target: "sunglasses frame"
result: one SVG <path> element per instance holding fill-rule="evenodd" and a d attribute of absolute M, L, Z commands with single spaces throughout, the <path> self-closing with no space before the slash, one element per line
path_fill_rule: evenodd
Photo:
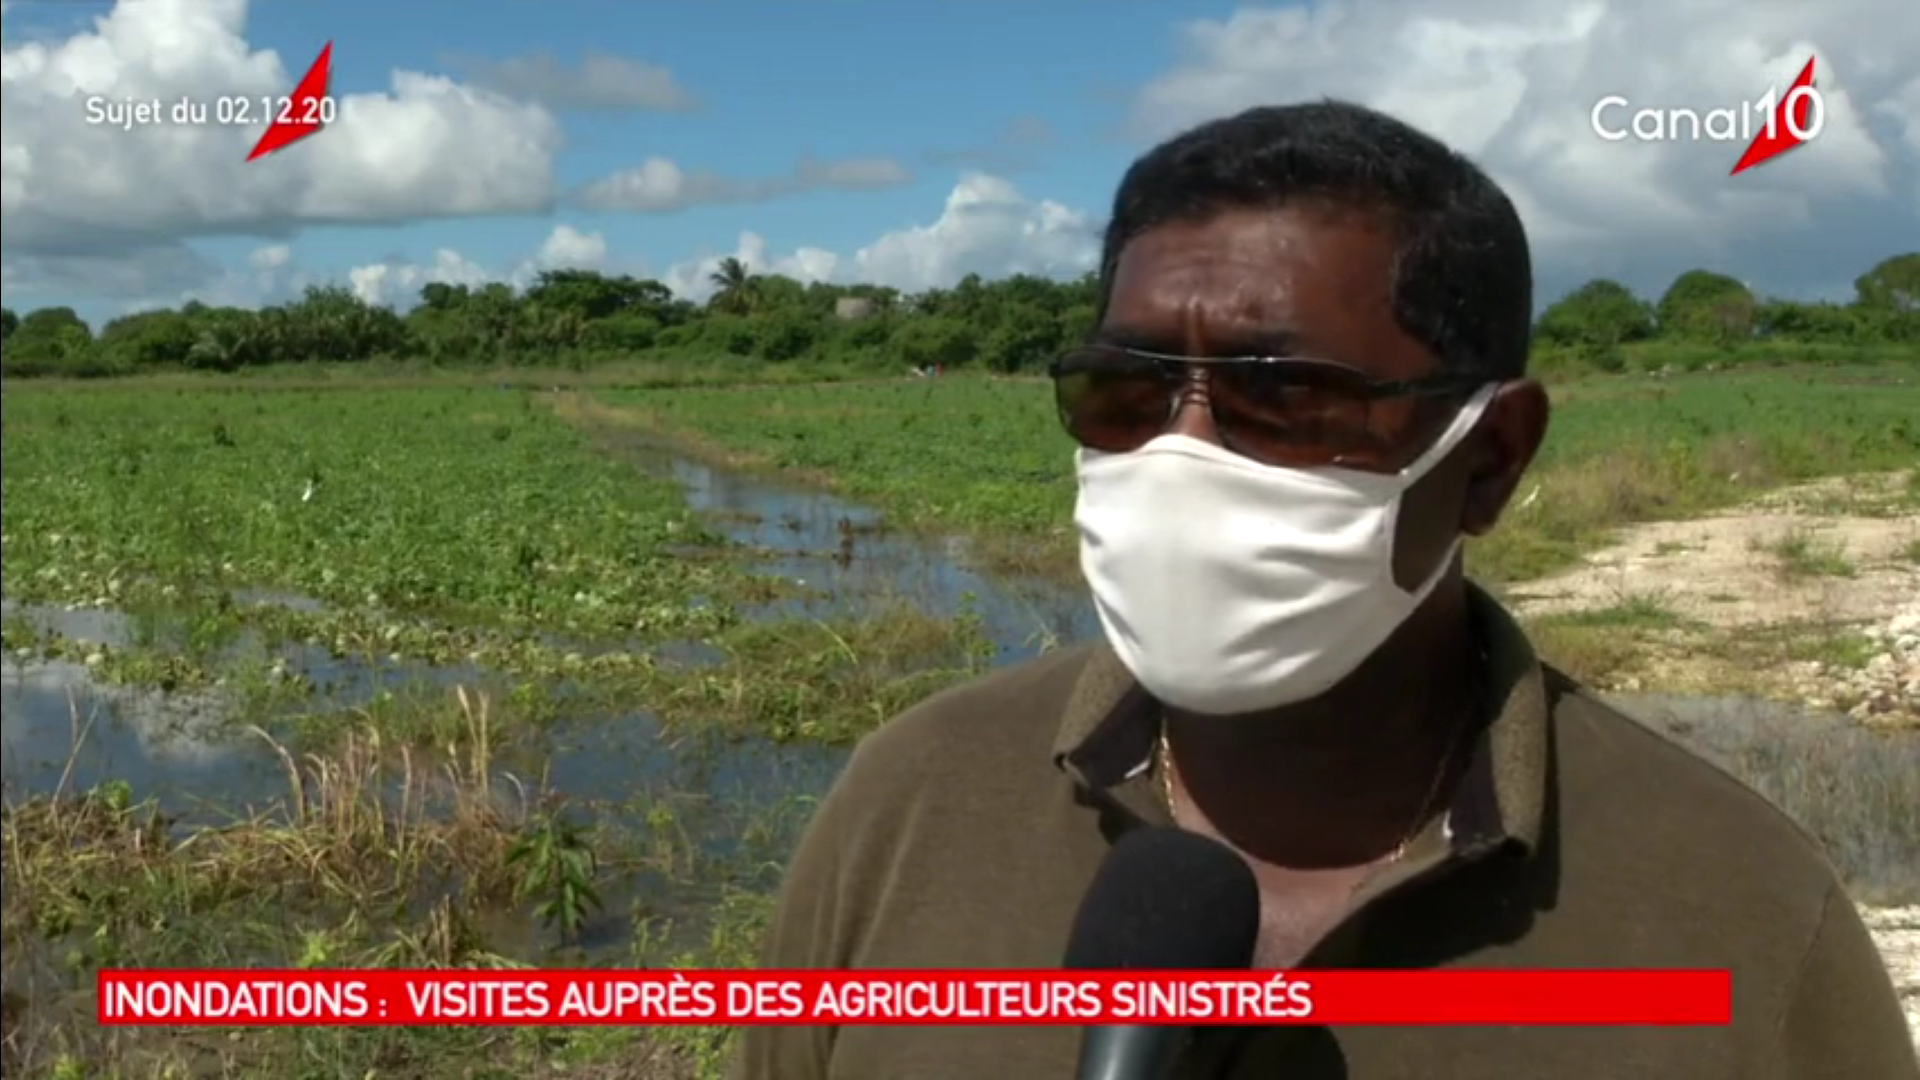
<path fill-rule="evenodd" d="M 1178 385 L 1192 369 L 1224 365 L 1285 365 L 1304 370 L 1334 371 L 1351 378 L 1368 404 L 1396 398 L 1466 396 L 1498 381 L 1479 374 L 1438 373 L 1409 379 L 1378 380 L 1347 364 L 1312 357 L 1276 356 L 1195 357 L 1161 353 L 1122 345 L 1095 343 L 1076 348 L 1055 359 L 1048 367 L 1048 377 L 1055 382 L 1057 418 L 1078 443 L 1068 411 L 1060 398 L 1061 380 L 1075 375 L 1099 375 L 1099 367 L 1092 363 L 1074 364 L 1074 358 L 1096 351 L 1147 361 L 1169 384 Z M 1219 404 L 1209 399 L 1209 408 L 1223 440 L 1230 440 L 1231 418 L 1219 416 Z M 1169 393 L 1166 422 L 1170 424 L 1182 406 L 1182 395 Z M 1332 458 L 1332 464 L 1340 461 L 1344 455 Z"/>

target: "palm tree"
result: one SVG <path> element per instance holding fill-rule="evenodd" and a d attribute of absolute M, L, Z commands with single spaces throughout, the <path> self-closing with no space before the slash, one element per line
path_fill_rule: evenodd
<path fill-rule="evenodd" d="M 737 314 L 744 313 L 751 305 L 752 293 L 756 278 L 741 259 L 731 256 L 722 260 L 709 276 L 709 280 L 716 290 L 708 305 L 714 310 Z"/>

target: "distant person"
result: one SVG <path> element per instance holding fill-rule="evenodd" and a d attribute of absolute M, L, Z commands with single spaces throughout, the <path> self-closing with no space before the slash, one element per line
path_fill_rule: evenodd
<path fill-rule="evenodd" d="M 1482 171 L 1434 140 L 1364 107 L 1326 103 L 1254 110 L 1199 127 L 1145 154 L 1122 179 L 1106 234 L 1097 332 L 1053 367 L 1061 419 L 1079 444 L 1077 526 L 1104 642 L 1060 651 L 933 697 L 866 737 L 812 822 L 790 868 L 763 962 L 777 968 L 1058 967 L 1081 896 L 1116 835 L 1144 824 L 1173 824 L 1226 841 L 1252 865 L 1264 895 L 1256 967 L 1732 967 L 1737 995 L 1731 1027 L 1681 1029 L 1201 1029 L 1183 1075 L 1274 1078 L 1913 1079 L 1920 1073 L 1890 978 L 1834 871 L 1803 832 L 1755 794 L 1542 664 L 1511 614 L 1462 575 L 1461 541 L 1493 529 L 1547 433 L 1549 398 L 1526 374 L 1533 303 L 1529 243 L 1511 202 Z M 1080 1033 L 1071 1027 L 749 1028 L 734 1075 L 749 1080 L 1052 1078 L 1073 1076 Z"/>

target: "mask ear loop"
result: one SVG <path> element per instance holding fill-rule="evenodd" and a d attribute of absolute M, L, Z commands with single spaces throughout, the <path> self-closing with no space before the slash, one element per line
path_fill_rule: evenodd
<path fill-rule="evenodd" d="M 1418 481 L 1434 468 L 1448 454 L 1458 447 L 1483 418 L 1489 405 L 1499 389 L 1498 384 L 1489 384 L 1476 391 L 1460 409 L 1448 426 L 1420 456 L 1396 475 L 1407 485 Z"/>
<path fill-rule="evenodd" d="M 1496 384 L 1486 386 L 1475 392 L 1434 444 L 1400 475 L 1403 481 L 1400 497 L 1396 497 L 1392 521 L 1393 532 L 1397 536 L 1399 513 L 1405 491 L 1460 445 L 1478 424 L 1499 388 Z M 1416 588 L 1409 590 L 1394 585 L 1416 605 L 1424 603 L 1443 578 L 1454 561 L 1460 558 L 1466 539 L 1464 535 L 1456 535 L 1446 551 L 1426 578 Z M 1390 581 L 1392 577 L 1390 553 L 1387 572 Z"/>

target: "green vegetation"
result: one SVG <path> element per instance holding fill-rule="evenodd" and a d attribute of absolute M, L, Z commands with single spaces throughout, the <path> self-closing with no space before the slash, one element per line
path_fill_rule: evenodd
<path fill-rule="evenodd" d="M 591 442 L 527 392 L 452 388 L 244 393 L 116 388 L 10 392 L 3 401 L 4 595 L 12 608 L 0 632 L 9 664 L 79 663 L 106 691 L 78 684 L 54 745 L 25 733 L 47 716 L 10 716 L 9 767 L 40 778 L 4 808 L 8 1075 L 46 1075 L 67 1060 L 128 1075 L 442 1076 L 450 1055 L 487 1075 L 562 1074 L 571 1060 L 634 1062 L 606 1075 L 679 1077 L 713 1072 L 725 1032 L 543 1034 L 280 1032 L 235 1041 L 218 1032 L 106 1038 L 86 1019 L 88 973 L 103 965 L 741 964 L 751 961 L 755 930 L 789 844 L 837 758 L 819 749 L 792 752 L 820 767 L 793 777 L 762 744 L 839 745 L 928 694 L 979 671 L 990 651 L 972 615 L 930 613 L 911 596 L 877 596 L 828 617 L 751 618 L 768 605 L 808 599 L 807 587 L 756 571 L 754 558 L 694 515 L 674 484 Z M 176 792 L 169 807 L 99 762 L 121 723 L 171 724 L 166 701 L 219 714 L 215 730 L 182 732 L 189 745 L 232 745 L 280 773 L 279 784 L 248 781 L 244 768 L 214 772 L 224 790 Z M 126 634 L 100 634 L 29 614 L 74 608 L 128 616 Z M 707 652 L 678 662 L 672 648 L 690 640 Z M 745 799 L 723 779 L 743 768 L 747 786 Z M 164 759 L 132 775 L 165 781 Z"/>
<path fill-rule="evenodd" d="M 1071 521 L 1073 495 L 1072 444 L 1059 428 L 1049 387 L 1036 379 L 946 379 L 785 386 L 774 393 L 753 386 L 665 391 L 602 391 L 575 416 L 588 425 L 632 425 L 673 443 L 687 453 L 736 468 L 805 479 L 882 509 L 900 527 L 971 534 L 983 559 L 998 570 L 1072 574 L 1076 567 Z"/>
<path fill-rule="evenodd" d="M 1693 515 L 1783 484 L 1815 477 L 1901 469 L 1920 460 L 1920 383 L 1897 368 L 1842 368 L 1818 373 L 1760 370 L 1661 378 L 1595 379 L 1558 386 L 1552 430 L 1530 483 L 1502 528 L 1471 548 L 1472 568 L 1484 580 L 1502 583 L 1537 577 L 1573 563 L 1622 523 Z M 1073 495 L 1070 443 L 1058 429 L 1048 388 L 1036 380 L 948 380 L 811 386 L 601 392 L 600 422 L 646 425 L 693 453 L 738 467 L 813 477 L 889 512 L 903 526 L 974 533 L 998 568 L 1072 573 L 1076 553 L 1069 520 Z"/>
<path fill-rule="evenodd" d="M 314 287 L 299 301 L 257 311 L 199 305 L 123 316 L 94 332 L 68 308 L 0 313 L 4 375 L 86 378 L 175 371 L 226 372 L 271 370 L 310 378 L 331 368 L 432 369 L 536 368 L 657 385 L 896 374 L 906 367 L 1036 373 L 1063 345 L 1083 338 L 1096 316 L 1097 289 L 1092 277 L 1062 283 L 1022 275 L 990 283 L 972 275 L 954 287 L 909 296 L 882 287 L 809 284 L 753 272 L 730 259 L 713 275 L 714 294 L 704 306 L 677 298 L 660 282 L 571 270 L 545 273 L 522 294 L 501 283 L 476 288 L 428 283 L 409 314 L 367 304 L 343 287 Z M 1859 276 L 1853 303 L 1805 303 L 1761 298 L 1733 278 L 1701 269 L 1682 274 L 1655 304 L 1610 281 L 1590 282 L 1545 310 L 1539 324 L 1537 368 L 1552 375 L 1640 370 L 1688 370 L 1771 363 L 1825 364 L 1913 358 L 1920 330 L 1920 252 L 1888 258 Z"/>
<path fill-rule="evenodd" d="M 92 336 L 60 312 L 6 318 L 5 373 L 57 376 L 11 385 L 0 407 L 5 655 L 11 672 L 53 673 L 67 712 L 10 719 L 9 792 L 0 826 L 8 1076 L 716 1077 L 730 1035 L 724 1030 L 101 1031 L 91 1022 L 90 973 L 106 965 L 748 965 L 787 849 L 851 740 L 918 699 L 976 673 L 1017 642 L 946 584 L 859 566 L 909 548 L 952 578 L 944 552 L 979 567 L 1064 583 L 1073 568 L 1071 454 L 1035 365 L 1091 320 L 1091 285 L 1018 279 L 911 297 L 755 278 L 734 266 L 705 310 L 674 301 L 651 283 L 552 274 L 526 296 L 432 285 L 404 318 L 326 291 L 273 313 L 191 310 L 134 317 Z M 1920 458 L 1920 393 L 1898 259 L 1868 275 L 1844 318 L 1887 336 L 1711 341 L 1682 299 L 1654 307 L 1654 333 L 1617 337 L 1610 353 L 1542 322 L 1557 410 L 1550 444 L 1503 530 L 1470 550 L 1475 573 L 1499 586 L 1571 564 L 1625 521 L 1692 514 L 1798 479 L 1909 467 Z M 1723 759 L 1821 835 L 1861 888 L 1887 890 L 1919 855 L 1920 801 L 1906 758 L 1864 738 L 1726 727 Z M 1607 651 L 1688 629 L 1659 597 L 1626 591 L 1611 609 L 1540 621 L 1547 651 L 1604 664 Z M 884 514 L 877 526 L 810 495 L 765 499 L 732 487 L 753 477 L 836 492 Z M 164 734 L 253 765 L 185 769 L 156 749 Z M 698 506 L 674 478 L 669 452 L 725 469 Z M 1904 513 L 1920 507 L 1919 472 L 1890 494 Z M 1001 377 L 896 378 L 910 365 Z M 1595 287 L 1596 309 L 1626 311 L 1631 296 Z M 1832 635 L 1820 657 L 1859 653 L 1859 639 Z"/>
<path fill-rule="evenodd" d="M 1769 542 L 1757 544 L 1755 550 L 1777 559 L 1780 575 L 1789 578 L 1824 577 L 1853 577 L 1859 569 L 1840 542 L 1822 537 L 1807 529 L 1794 529 Z"/>
<path fill-rule="evenodd" d="M 1835 357 L 1860 361 L 1862 349 L 1880 350 L 1885 359 L 1912 359 L 1920 305 L 1920 252 L 1888 257 L 1857 279 L 1852 304 L 1809 304 L 1760 297 L 1736 278 L 1704 269 L 1681 274 L 1656 303 L 1645 302 L 1620 283 L 1603 279 L 1590 282 L 1547 308 L 1538 323 L 1536 368 L 1545 373 L 1683 370 L 1729 366 L 1757 340 L 1768 343 L 1778 358 L 1799 363 L 1831 362 Z"/>

